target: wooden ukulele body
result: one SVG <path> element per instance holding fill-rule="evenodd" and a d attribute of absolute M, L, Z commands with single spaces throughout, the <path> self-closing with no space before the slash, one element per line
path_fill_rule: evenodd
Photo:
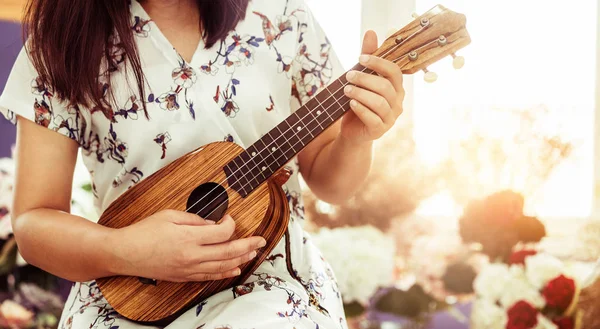
<path fill-rule="evenodd" d="M 223 168 L 227 163 L 244 151 L 239 145 L 227 142 L 216 142 L 204 146 L 176 160 L 134 186 L 108 207 L 99 220 L 100 224 L 114 228 L 125 227 L 141 220 L 161 210 L 168 209 L 184 211 L 194 204 L 190 212 L 207 207 L 203 200 L 194 205 L 202 196 L 219 194 L 227 197 L 226 203 L 207 217 L 220 219 L 223 213 L 230 214 L 236 222 L 236 228 L 232 239 L 254 236 L 262 236 L 267 240 L 267 244 L 255 259 L 241 267 L 242 273 L 241 277 L 215 281 L 180 283 L 168 282 L 121 276 L 98 279 L 97 283 L 102 293 L 111 306 L 121 315 L 137 322 L 158 324 L 170 321 L 197 303 L 220 291 L 243 283 L 264 260 L 281 239 L 287 229 L 290 214 L 287 198 L 281 187 L 285 180 L 286 173 L 280 172 L 262 184 L 243 199 L 235 190 L 229 188 Z M 164 243 L 155 237 L 148 237 L 158 243 Z"/>

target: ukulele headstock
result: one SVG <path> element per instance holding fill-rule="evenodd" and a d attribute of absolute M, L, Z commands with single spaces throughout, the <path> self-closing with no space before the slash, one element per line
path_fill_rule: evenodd
<path fill-rule="evenodd" d="M 447 56 L 452 56 L 454 69 L 460 69 L 464 64 L 464 57 L 456 56 L 456 52 L 469 44 L 471 40 L 466 27 L 466 16 L 452 11 L 440 5 L 438 5 L 420 16 L 413 14 L 414 20 L 400 30 L 388 37 L 374 55 L 381 57 L 394 62 L 401 68 L 404 74 L 412 74 L 421 70 L 425 72 L 425 81 L 434 82 L 437 78 L 436 74 L 427 70 L 428 66 Z"/>

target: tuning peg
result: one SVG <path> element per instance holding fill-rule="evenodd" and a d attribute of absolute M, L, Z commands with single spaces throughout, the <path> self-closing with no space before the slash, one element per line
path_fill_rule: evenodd
<path fill-rule="evenodd" d="M 452 52 L 453 61 L 453 65 L 454 69 L 460 69 L 464 66 L 465 62 L 465 60 L 463 56 L 457 56 L 453 53 Z"/>
<path fill-rule="evenodd" d="M 425 72 L 424 79 L 427 83 L 432 83 L 436 81 L 438 77 L 438 76 L 435 72 L 431 72 L 426 69 L 426 68 L 422 70 Z"/>

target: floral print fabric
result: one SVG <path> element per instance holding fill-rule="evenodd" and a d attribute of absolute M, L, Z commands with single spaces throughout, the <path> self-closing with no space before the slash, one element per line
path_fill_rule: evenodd
<path fill-rule="evenodd" d="M 141 99 L 126 82 L 123 53 L 116 37 L 111 40 L 112 52 L 101 71 L 111 74 L 110 85 L 100 74 L 99 87 L 105 94 L 114 93 L 115 104 L 107 100 L 104 107 L 86 109 L 66 104 L 55 97 L 51 87 L 40 83 L 24 49 L 19 56 L 0 100 L 0 112 L 14 123 L 18 115 L 72 139 L 80 145 L 83 160 L 91 175 L 96 208 L 100 213 L 129 188 L 179 157 L 207 143 L 218 141 L 229 141 L 247 147 L 292 113 L 331 81 L 344 72 L 326 37 L 302 0 L 252 0 L 249 5 L 246 17 L 226 39 L 209 49 L 200 44 L 191 61 L 187 62 L 181 58 L 137 1 L 131 1 L 131 29 L 135 37 L 149 85 L 145 99 Z M 196 305 L 165 328 L 215 329 L 262 328 L 346 328 L 342 304 L 333 272 L 302 228 L 304 212 L 298 177 L 298 164 L 296 160 L 287 165 L 294 173 L 284 188 L 289 200 L 292 217 L 285 237 L 250 278 L 242 285 L 221 292 Z M 141 328 L 156 328 L 131 322 L 115 313 L 93 281 L 74 284 L 58 328 L 120 329 Z"/>

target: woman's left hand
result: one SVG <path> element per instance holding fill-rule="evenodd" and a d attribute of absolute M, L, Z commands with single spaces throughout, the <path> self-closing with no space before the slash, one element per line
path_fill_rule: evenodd
<path fill-rule="evenodd" d="M 380 75 L 373 75 L 357 71 L 348 72 L 346 78 L 350 84 L 344 88 L 345 95 L 352 99 L 350 103 L 351 111 L 343 117 L 341 125 L 341 136 L 350 141 L 358 144 L 375 140 L 379 138 L 391 128 L 403 111 L 404 90 L 402 73 L 399 67 L 390 61 L 371 55 L 377 48 L 377 35 L 372 31 L 368 31 L 365 36 L 363 43 L 362 55 L 359 61 L 363 66 L 374 71 Z"/>

